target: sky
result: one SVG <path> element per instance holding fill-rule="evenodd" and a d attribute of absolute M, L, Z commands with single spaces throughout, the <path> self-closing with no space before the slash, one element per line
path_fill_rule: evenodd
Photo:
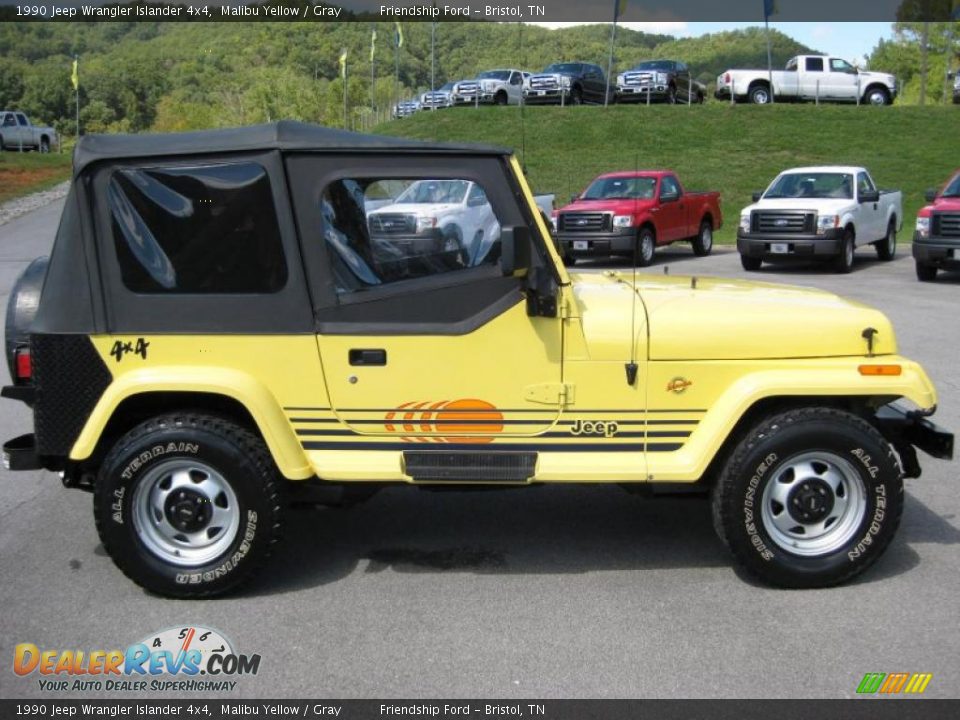
<path fill-rule="evenodd" d="M 792 37 L 799 42 L 828 54 L 837 56 L 862 65 L 863 58 L 870 54 L 881 38 L 889 39 L 893 33 L 891 23 L 874 22 L 844 23 L 804 22 L 771 22 L 771 27 Z M 642 31 L 668 34 L 684 37 L 695 37 L 705 34 L 749 27 L 758 23 L 730 22 L 674 22 L 656 23 L 626 22 L 623 26 Z M 538 23 L 547 26 L 574 25 L 578 23 Z"/>

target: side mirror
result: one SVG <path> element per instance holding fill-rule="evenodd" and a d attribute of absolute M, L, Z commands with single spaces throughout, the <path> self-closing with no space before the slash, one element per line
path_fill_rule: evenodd
<path fill-rule="evenodd" d="M 573 194 L 570 199 L 570 202 L 573 203 L 575 202 L 579 199 L 579 195 L 577 194 Z"/>
<path fill-rule="evenodd" d="M 752 193 L 752 198 L 753 202 L 757 202 L 760 201 L 763 195 L 763 191 L 757 191 Z"/>
<path fill-rule="evenodd" d="M 951 71 L 947 73 L 947 78 L 952 80 L 953 79 L 955 78 L 956 74 L 956 73 Z"/>
<path fill-rule="evenodd" d="M 531 233 L 529 228 L 525 226 L 502 227 L 500 240 L 501 244 L 501 254 L 500 261 L 501 271 L 504 276 L 512 276 L 516 271 L 528 269 L 530 263 L 531 245 Z"/>
<path fill-rule="evenodd" d="M 925 193 L 925 198 L 926 202 L 931 203 L 935 201 L 937 196 L 937 191 L 934 189 L 928 189 Z"/>
<path fill-rule="evenodd" d="M 879 191 L 875 190 L 865 190 L 860 192 L 859 197 L 859 203 L 867 203 L 878 202 L 880 195 Z"/>
<path fill-rule="evenodd" d="M 673 202 L 679 200 L 679 195 L 676 193 L 662 193 L 660 197 L 660 202 Z"/>

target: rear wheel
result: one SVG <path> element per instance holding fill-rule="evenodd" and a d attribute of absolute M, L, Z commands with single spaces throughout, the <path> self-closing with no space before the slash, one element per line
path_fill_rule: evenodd
<path fill-rule="evenodd" d="M 39 151 L 42 153 L 50 153 L 50 143 L 48 138 L 44 137 L 40 139 Z"/>
<path fill-rule="evenodd" d="M 890 445 L 872 426 L 854 414 L 830 408 L 802 408 L 769 417 L 755 426 L 733 451 L 713 491 L 712 504 L 714 523 L 719 535 L 743 567 L 767 583 L 792 588 L 824 587 L 841 583 L 864 571 L 882 555 L 898 528 L 903 504 L 902 471 Z"/>
<path fill-rule="evenodd" d="M 833 264 L 834 271 L 840 274 L 847 274 L 851 272 L 854 264 L 855 244 L 854 235 L 851 229 L 847 229 L 844 234 L 841 244 L 840 254 L 834 259 Z"/>
<path fill-rule="evenodd" d="M 653 230 L 649 227 L 645 227 L 640 230 L 638 236 L 635 262 L 638 267 L 646 267 L 650 265 L 654 257 L 656 244 L 655 237 Z"/>
<path fill-rule="evenodd" d="M 926 282 L 932 282 L 936 280 L 938 270 L 936 266 L 916 261 L 916 275 L 919 281 Z"/>
<path fill-rule="evenodd" d="M 119 568 L 138 585 L 161 595 L 180 598 L 213 596 L 231 590 L 250 578 L 266 559 L 279 538 L 282 519 L 281 478 L 262 439 L 224 419 L 204 415 L 174 414 L 153 418 L 130 431 L 110 450 L 101 467 L 94 491 L 94 516 L 103 546 Z"/>
<path fill-rule="evenodd" d="M 740 258 L 741 260 L 741 264 L 744 270 L 750 272 L 754 272 L 760 270 L 762 263 L 762 259 L 760 258 L 741 254 Z"/>
<path fill-rule="evenodd" d="M 712 250 L 713 244 L 713 228 L 710 220 L 704 219 L 701 223 L 697 237 L 692 242 L 692 246 L 694 254 L 700 257 L 709 255 Z"/>
<path fill-rule="evenodd" d="M 878 257 L 882 261 L 893 261 L 896 251 L 896 222 L 892 218 L 888 225 L 887 232 L 884 238 L 876 243 L 875 247 Z"/>
<path fill-rule="evenodd" d="M 770 89 L 764 84 L 757 84 L 752 87 L 749 92 L 749 100 L 754 104 L 762 105 L 769 104 L 771 99 Z"/>

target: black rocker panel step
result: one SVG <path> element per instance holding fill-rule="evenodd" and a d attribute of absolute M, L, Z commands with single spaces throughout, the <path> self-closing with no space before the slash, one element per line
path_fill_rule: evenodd
<path fill-rule="evenodd" d="M 459 451 L 404 451 L 405 472 L 418 482 L 525 482 L 535 474 L 537 452 L 509 452 L 495 451 L 481 452 Z"/>

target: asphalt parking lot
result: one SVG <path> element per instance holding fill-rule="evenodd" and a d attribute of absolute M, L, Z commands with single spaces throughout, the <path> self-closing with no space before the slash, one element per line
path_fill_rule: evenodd
<path fill-rule="evenodd" d="M 13 647 L 28 641 L 46 649 L 119 649 L 165 628 L 198 625 L 219 629 L 242 653 L 262 655 L 259 674 L 241 679 L 232 697 L 606 698 L 639 697 L 850 697 L 865 672 L 933 672 L 926 696 L 960 697 L 960 552 L 958 465 L 922 457 L 923 478 L 907 481 L 907 503 L 898 537 L 875 568 L 851 584 L 829 590 L 785 591 L 764 588 L 739 573 L 714 535 L 706 502 L 692 498 L 642 499 L 612 487 L 544 487 L 498 492 L 429 492 L 400 488 L 384 491 L 366 504 L 348 509 L 293 510 L 285 543 L 261 579 L 238 595 L 211 601 L 173 601 L 149 595 L 124 578 L 104 553 L 95 531 L 89 494 L 64 490 L 53 473 L 0 473 L 0 697 L 63 697 L 40 692 L 36 675 L 20 679 L 11 670 Z M 894 263 L 879 263 L 870 247 L 858 250 L 854 273 L 842 277 L 813 266 L 743 273 L 736 253 L 722 248 L 709 258 L 695 259 L 687 246 L 660 252 L 649 272 L 737 277 L 821 287 L 878 307 L 888 313 L 898 331 L 901 353 L 922 362 L 941 393 L 937 423 L 960 432 L 960 386 L 955 365 L 960 352 L 960 274 L 943 275 L 935 285 L 916 282 L 908 244 L 901 243 Z M 59 202 L 0 226 L 0 301 L 4 305 L 15 278 L 32 258 L 48 251 L 59 217 Z M 27 408 L 6 399 L 0 403 L 0 438 L 6 439 L 30 430 Z"/>

